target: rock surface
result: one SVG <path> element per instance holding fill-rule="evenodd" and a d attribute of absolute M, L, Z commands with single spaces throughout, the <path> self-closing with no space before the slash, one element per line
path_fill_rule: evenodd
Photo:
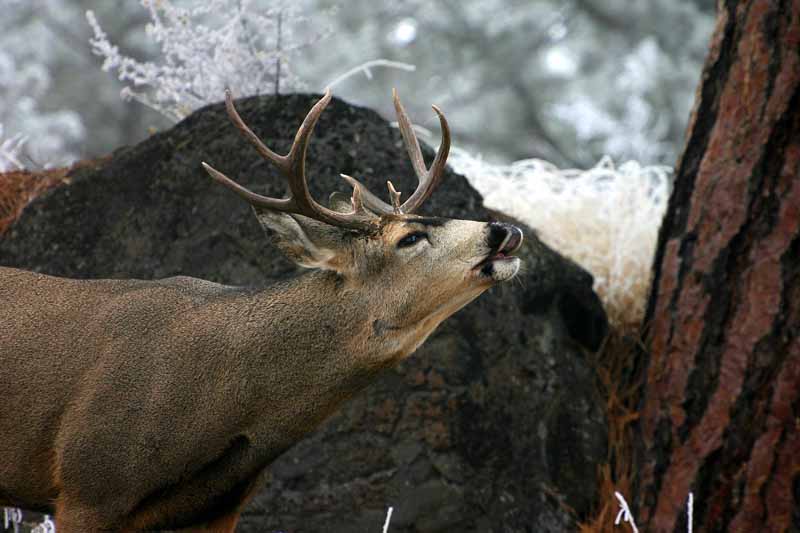
<path fill-rule="evenodd" d="M 604 412 L 595 395 L 593 370 L 585 357 L 584 347 L 596 348 L 605 333 L 605 319 L 587 273 L 542 245 L 528 229 L 524 247 L 525 269 L 517 282 L 496 287 L 445 322 L 418 352 L 360 394 L 318 430 L 272 465 L 267 485 L 248 506 L 237 531 L 333 532 L 380 531 L 389 505 L 394 507 L 391 532 L 476 531 L 567 531 L 592 507 L 597 465 L 606 459 Z M 193 114 L 179 125 L 134 147 L 120 149 L 108 160 L 72 171 L 70 184 L 49 192 L 30 205 L 0 243 L 0 264 L 65 276 L 157 278 L 181 274 L 232 284 L 263 285 L 299 272 L 273 248 L 243 201 L 209 179 L 199 166 L 203 159 L 259 193 L 280 197 L 285 189 L 281 177 L 239 135 L 227 119 L 222 105 L 212 105 Z M 399 191 L 411 191 L 416 182 L 398 132 L 372 111 L 334 100 L 319 122 L 307 156 L 312 193 L 320 200 L 333 190 L 348 191 L 338 173 L 358 176 L 375 192 L 385 196 L 385 179 L 392 179 Z M 270 147 L 284 153 L 315 97 L 307 95 L 248 98 L 237 104 L 242 116 Z M 457 218 L 487 219 L 480 197 L 462 177 L 450 172 L 422 212 Z"/>

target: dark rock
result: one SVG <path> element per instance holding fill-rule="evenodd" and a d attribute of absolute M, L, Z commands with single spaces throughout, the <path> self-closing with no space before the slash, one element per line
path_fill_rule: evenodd
<path fill-rule="evenodd" d="M 564 510 L 572 507 L 580 517 L 593 506 L 597 465 L 605 459 L 606 434 L 603 409 L 594 395 L 592 371 L 580 345 L 595 350 L 605 333 L 605 318 L 587 273 L 543 245 L 530 230 L 525 232 L 526 267 L 518 282 L 496 287 L 445 322 L 418 352 L 360 394 L 315 433 L 290 450 L 272 466 L 267 486 L 247 507 L 239 531 L 380 531 L 388 505 L 396 508 L 390 531 L 573 531 L 576 518 Z M 279 197 L 285 189 L 281 177 L 236 133 L 219 104 L 194 113 L 179 125 L 134 147 L 121 149 L 99 167 L 76 169 L 70 176 L 72 183 L 49 192 L 30 205 L 0 244 L 0 263 L 62 276 L 157 278 L 181 274 L 232 284 L 260 285 L 298 272 L 265 238 L 246 204 L 208 178 L 199 166 L 203 159 L 257 192 Z M 389 177 L 401 191 L 410 191 L 416 183 L 398 133 L 374 112 L 334 100 L 319 122 L 308 156 L 312 193 L 321 200 L 334 190 L 348 191 L 338 173 L 355 175 L 381 195 Z M 246 121 L 271 147 L 284 152 L 315 98 L 307 95 L 249 98 L 237 105 Z M 488 216 L 480 198 L 463 177 L 450 173 L 423 211 L 449 217 L 483 219 Z"/>

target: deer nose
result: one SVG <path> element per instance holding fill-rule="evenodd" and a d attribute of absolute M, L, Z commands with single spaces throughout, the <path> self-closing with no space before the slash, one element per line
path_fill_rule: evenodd
<path fill-rule="evenodd" d="M 512 253 L 518 249 L 522 243 L 523 235 L 522 231 L 517 227 L 509 224 L 497 222 L 493 222 L 489 224 L 489 232 L 487 244 L 493 253 L 500 252 Z"/>

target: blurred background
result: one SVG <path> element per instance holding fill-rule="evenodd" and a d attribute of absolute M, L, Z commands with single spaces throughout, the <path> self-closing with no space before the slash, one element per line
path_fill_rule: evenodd
<path fill-rule="evenodd" d="M 0 0 L 0 169 L 61 167 L 77 159 L 100 156 L 167 128 L 200 107 L 221 100 L 227 86 L 238 96 L 306 91 L 319 93 L 329 86 L 338 97 L 376 110 L 389 120 L 395 120 L 390 89 L 396 87 L 423 140 L 439 143 L 438 123 L 429 106 L 436 103 L 446 112 L 454 134 L 449 164 L 482 194 L 485 206 L 537 230 L 541 239 L 590 271 L 612 324 L 638 324 L 644 314 L 657 235 L 671 191 L 672 168 L 682 147 L 683 136 L 714 21 L 712 0 L 565 0 L 397 0 L 393 1 L 277 0 Z"/>
<path fill-rule="evenodd" d="M 473 0 L 347 0 L 298 0 L 290 2 L 263 0 L 166 0 L 111 2 L 104 0 L 4 0 L 0 23 L 0 122 L 6 146 L 27 139 L 19 153 L 24 166 L 57 166 L 79 158 L 103 155 L 122 145 L 136 143 L 152 132 L 167 127 L 209 99 L 221 100 L 221 88 L 229 84 L 236 94 L 303 91 L 319 92 L 333 81 L 335 94 L 351 102 L 371 107 L 392 120 L 391 87 L 397 87 L 411 116 L 424 127 L 436 127 L 430 103 L 442 106 L 454 128 L 456 145 L 491 162 L 504 163 L 524 158 L 542 158 L 560 167 L 591 168 L 604 154 L 619 162 L 629 160 L 672 165 L 677 157 L 713 23 L 714 3 L 710 0 L 575 0 L 571 1 Z M 348 71 L 375 59 L 405 64 L 361 69 L 338 81 Z M 87 21 L 86 11 L 94 11 L 96 29 Z M 89 42 L 104 31 L 107 42 Z M 152 84 L 172 76 L 171 84 Z M 127 86 L 128 102 L 119 96 Z M 189 32 L 199 38 L 189 43 Z"/>

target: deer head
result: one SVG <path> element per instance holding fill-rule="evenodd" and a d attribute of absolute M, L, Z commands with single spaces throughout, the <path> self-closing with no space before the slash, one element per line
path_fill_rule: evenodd
<path fill-rule="evenodd" d="M 522 231 L 511 225 L 421 216 L 414 214 L 442 180 L 450 146 L 449 126 L 442 112 L 433 106 L 441 124 L 442 143 L 430 168 L 425 165 L 418 140 L 395 91 L 393 95 L 401 134 L 420 184 L 404 203 L 391 182 L 387 182 L 390 202 L 386 203 L 368 190 L 353 177 L 341 175 L 352 187 L 352 196 L 333 192 L 329 208 L 319 204 L 310 196 L 305 171 L 305 156 L 310 136 L 321 114 L 332 98 L 329 90 L 313 107 L 299 128 L 289 153 L 281 156 L 271 150 L 254 134 L 237 113 L 230 92 L 226 90 L 226 109 L 233 123 L 264 158 L 273 162 L 288 180 L 290 197 L 282 199 L 266 197 L 248 190 L 204 162 L 204 167 L 213 178 L 239 195 L 252 205 L 261 224 L 275 233 L 278 247 L 291 259 L 304 267 L 334 271 L 345 290 L 357 290 L 374 303 L 373 333 L 407 332 L 394 342 L 403 356 L 412 352 L 440 322 L 475 298 L 495 283 L 511 279 L 519 271 L 520 259 L 512 255 L 522 243 Z"/>

